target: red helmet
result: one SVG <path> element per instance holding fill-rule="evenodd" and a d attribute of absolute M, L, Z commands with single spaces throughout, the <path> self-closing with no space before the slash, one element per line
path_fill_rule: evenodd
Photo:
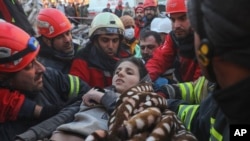
<path fill-rule="evenodd" d="M 0 21 L 0 68 L 0 72 L 16 72 L 21 70 L 29 64 L 37 55 L 40 48 L 40 46 L 38 42 L 35 37 L 30 37 L 29 34 L 24 31 L 20 28 L 12 24 L 6 22 L 2 22 Z"/>
<path fill-rule="evenodd" d="M 144 9 L 143 4 L 137 4 L 139 5 L 135 8 L 135 12 L 138 10 L 144 11 Z"/>
<path fill-rule="evenodd" d="M 183 12 L 187 12 L 187 6 L 186 8 L 187 0 L 167 0 L 166 7 L 166 12 L 167 14 L 176 13 Z"/>
<path fill-rule="evenodd" d="M 67 17 L 60 11 L 54 8 L 47 8 L 40 10 L 40 11 L 37 18 L 37 23 L 38 33 L 48 38 L 53 38 L 67 31 L 71 30 L 71 24 Z"/>
<path fill-rule="evenodd" d="M 143 5 L 144 8 L 151 7 L 157 7 L 158 3 L 157 0 L 144 0 Z"/>

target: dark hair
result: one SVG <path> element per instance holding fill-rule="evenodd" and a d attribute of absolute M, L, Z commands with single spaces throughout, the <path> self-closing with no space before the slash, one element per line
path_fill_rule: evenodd
<path fill-rule="evenodd" d="M 154 31 L 146 30 L 147 31 L 143 31 L 140 35 L 140 40 L 144 40 L 150 36 L 153 36 L 158 44 L 160 45 L 162 42 L 162 40 L 160 34 Z"/>
<path fill-rule="evenodd" d="M 11 89 L 11 84 L 10 86 L 11 82 L 10 84 L 11 79 L 13 79 L 16 75 L 18 73 L 14 72 L 0 72 L 0 88 L 7 88 Z"/>
<path fill-rule="evenodd" d="M 124 58 L 118 61 L 115 67 L 115 71 L 119 65 L 123 62 L 127 61 L 132 63 L 136 65 L 138 67 L 140 76 L 140 80 L 144 79 L 148 74 L 148 72 L 146 68 L 143 60 L 139 58 L 137 58 L 133 56 L 132 57 Z"/>

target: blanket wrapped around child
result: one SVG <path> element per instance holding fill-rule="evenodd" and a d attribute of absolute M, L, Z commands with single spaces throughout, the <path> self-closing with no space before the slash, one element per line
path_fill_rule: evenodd
<path fill-rule="evenodd" d="M 190 141 L 195 141 L 196 139 L 194 135 L 191 132 L 187 131 L 185 127 L 182 123 L 178 118 L 175 113 L 167 109 L 167 103 L 166 99 L 160 96 L 153 92 L 152 84 L 148 83 L 144 83 L 131 88 L 127 91 L 121 95 L 117 101 L 116 108 L 111 115 L 108 122 L 108 131 L 104 130 L 97 130 L 87 137 L 85 141 L 116 141 L 125 140 L 138 141 L 147 140 L 154 141 L 152 140 L 163 141 L 170 140 L 177 141 L 181 140 Z"/>

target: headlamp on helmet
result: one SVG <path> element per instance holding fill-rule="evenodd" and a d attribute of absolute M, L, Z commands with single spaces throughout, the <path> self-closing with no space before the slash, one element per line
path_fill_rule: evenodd
<path fill-rule="evenodd" d="M 39 47 L 39 44 L 35 37 L 31 37 L 28 42 L 27 48 L 25 48 L 25 49 L 18 52 L 13 55 L 10 56 L 10 54 L 8 55 L 3 55 L 5 56 L 9 56 L 7 57 L 0 58 L 0 64 L 4 64 L 6 63 L 13 62 L 20 59 L 24 56 L 31 52 L 32 52 L 36 51 Z M 10 52 L 8 51 L 6 52 L 6 50 L 7 48 L 4 49 L 4 47 L 0 47 L 0 51 L 2 55 L 5 51 L 5 53 Z"/>

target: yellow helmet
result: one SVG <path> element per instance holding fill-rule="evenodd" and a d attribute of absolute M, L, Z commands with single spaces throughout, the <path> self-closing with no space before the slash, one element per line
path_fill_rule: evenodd
<path fill-rule="evenodd" d="M 117 34 L 123 37 L 124 33 L 124 26 L 122 22 L 119 17 L 112 13 L 108 12 L 102 12 L 95 16 L 95 17 L 92 22 L 90 26 L 89 33 L 89 38 L 92 39 L 95 35 L 106 34 Z"/>

